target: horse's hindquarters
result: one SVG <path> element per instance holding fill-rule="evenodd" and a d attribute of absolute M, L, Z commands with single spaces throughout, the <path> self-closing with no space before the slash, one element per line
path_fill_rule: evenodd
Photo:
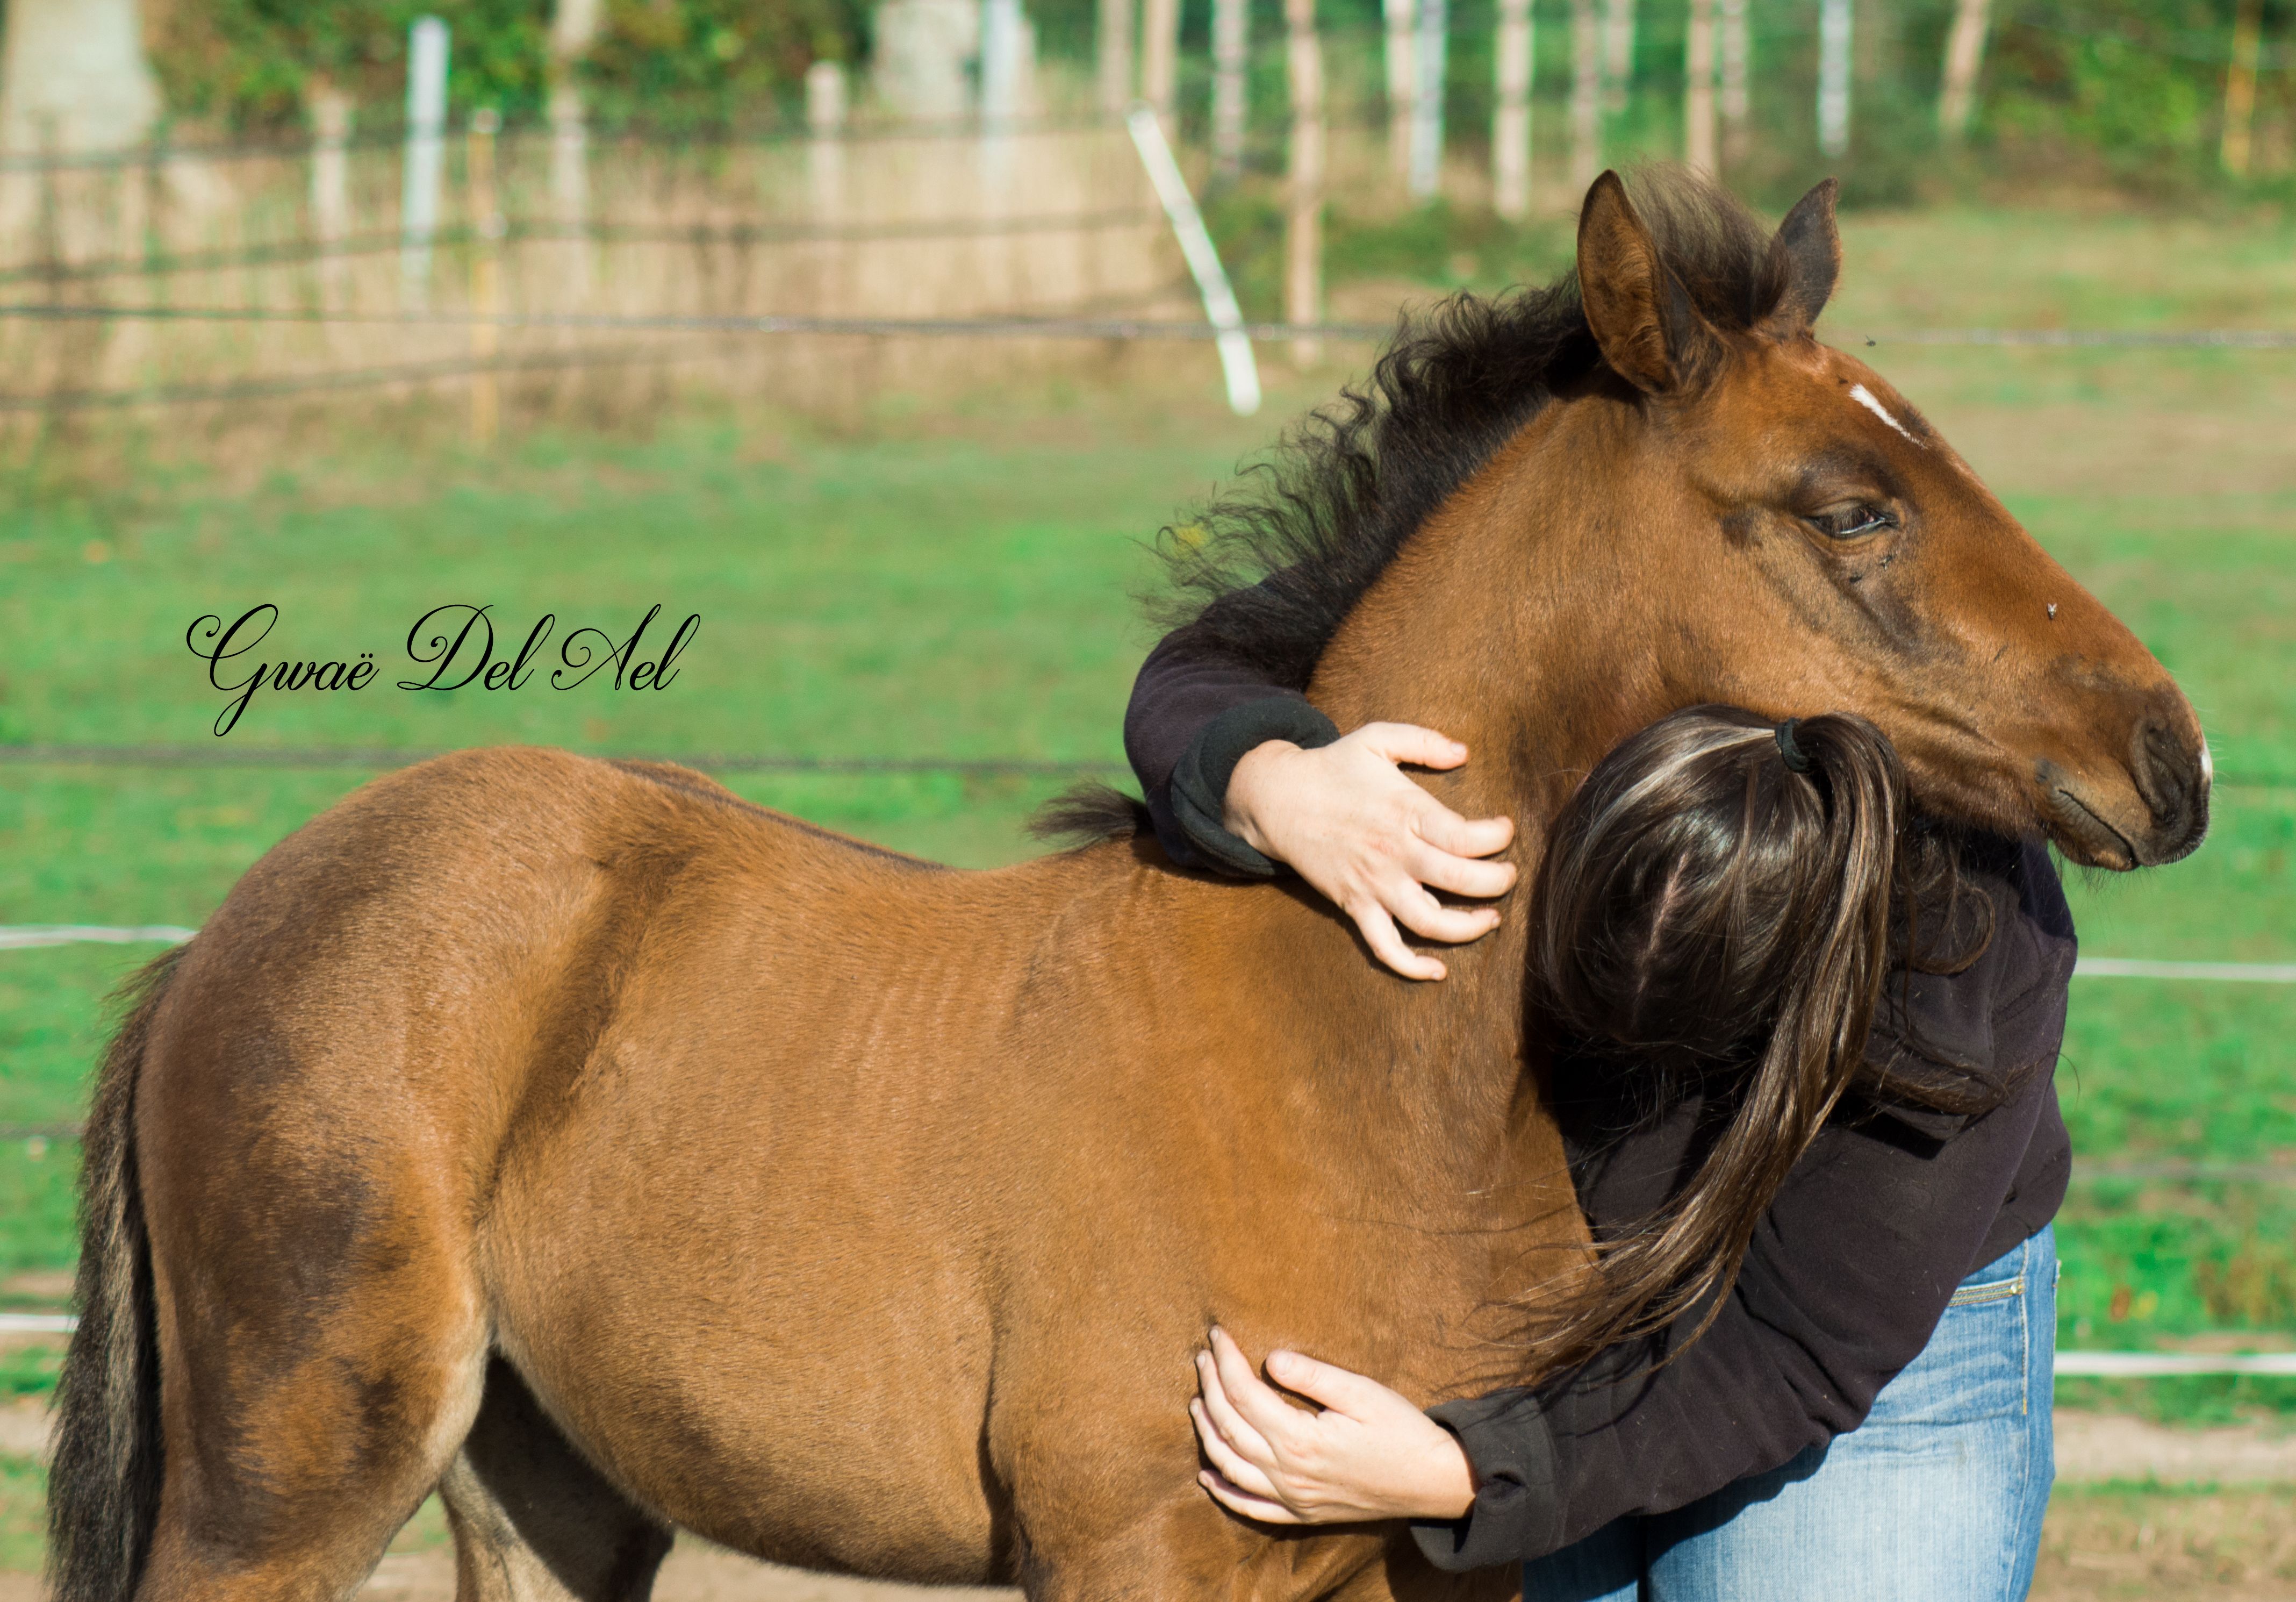
<path fill-rule="evenodd" d="M 840 1066 L 834 1002 L 875 994 L 864 952 L 824 990 L 820 954 L 800 950 L 872 884 L 922 877 L 791 824 L 549 752 L 493 752 L 450 760 L 373 785 L 290 839 L 246 876 L 178 966 L 135 1089 L 138 1157 L 157 1294 L 167 1469 L 154 1560 L 199 1591 L 206 1563 L 277 1579 L 279 1594 L 329 1594 L 362 1570 L 454 1458 L 478 1411 L 490 1349 L 506 1353 L 565 1436 L 637 1507 L 762 1555 L 932 1579 L 986 1578 L 995 1546 L 979 1450 L 986 1354 L 958 1235 L 923 1226 L 919 1175 L 893 1185 L 871 1098 Z"/>

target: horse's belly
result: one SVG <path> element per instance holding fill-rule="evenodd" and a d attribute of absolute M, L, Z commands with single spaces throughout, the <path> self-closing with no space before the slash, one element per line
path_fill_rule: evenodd
<path fill-rule="evenodd" d="M 531 1162 L 506 1186 L 488 1240 L 501 1344 L 555 1416 L 619 1482 L 663 1517 L 731 1547 L 776 1561 L 951 1582 L 995 1578 L 996 1525 L 980 1446 L 989 1385 L 990 1308 L 975 1255 L 937 1211 L 931 1182 L 818 1113 L 759 1121 L 731 1116 L 677 1118 L 661 1139 L 627 1121 L 565 1135 L 554 1159 Z"/>

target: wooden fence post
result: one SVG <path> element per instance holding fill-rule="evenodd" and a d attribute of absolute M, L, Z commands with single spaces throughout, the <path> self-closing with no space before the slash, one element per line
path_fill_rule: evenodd
<path fill-rule="evenodd" d="M 499 382 L 493 364 L 499 349 L 502 301 L 499 269 L 499 242 L 505 230 L 496 184 L 496 140 L 502 122 L 498 111 L 488 106 L 472 113 L 467 138 L 465 174 L 468 222 L 471 232 L 470 345 L 473 364 L 471 424 L 473 441 L 483 448 L 493 443 L 499 429 Z"/>
<path fill-rule="evenodd" d="M 1964 137 L 1974 107 L 1976 85 L 1981 64 L 1988 24 L 1988 0 L 1957 0 L 1954 21 L 1948 37 L 1939 109 L 1940 133 L 1948 143 L 1957 143 Z"/>
<path fill-rule="evenodd" d="M 1603 19 L 1603 103 L 1604 111 L 1613 115 L 1626 111 L 1633 73 L 1636 24 L 1635 0 L 1605 0 Z"/>
<path fill-rule="evenodd" d="M 1530 109 L 1534 37 L 1530 0 L 1499 0 L 1496 48 L 1493 176 L 1494 208 L 1501 217 L 1517 221 L 1529 212 L 1531 137 Z"/>
<path fill-rule="evenodd" d="M 1748 21 L 1748 0 L 1719 0 L 1719 45 L 1718 48 L 1719 109 L 1724 129 L 1724 162 L 1731 164 L 1742 163 L 1750 152 L 1750 31 Z"/>
<path fill-rule="evenodd" d="M 2257 71 L 2259 64 L 2261 37 L 2260 0 L 2240 0 L 2235 11 L 2231 56 L 2226 76 L 2221 149 L 2221 162 L 2227 175 L 2244 178 L 2250 170 Z"/>
<path fill-rule="evenodd" d="M 1686 60 L 1687 79 L 1685 110 L 1685 161 L 1691 168 L 1710 177 L 1718 177 L 1715 91 L 1716 64 L 1714 0 L 1689 0 Z"/>
<path fill-rule="evenodd" d="M 1145 0 L 1143 9 L 1142 72 L 1142 97 L 1165 119 L 1168 131 L 1176 95 L 1177 42 L 1180 16 L 1179 0 Z"/>
<path fill-rule="evenodd" d="M 817 218 L 835 219 L 843 210 L 844 164 L 844 134 L 848 113 L 848 85 L 842 63 L 824 60 L 810 63 L 805 79 L 808 129 L 808 163 L 809 200 Z"/>
<path fill-rule="evenodd" d="M 1134 23 L 1133 0 L 1097 0 L 1097 86 L 1100 108 L 1104 114 L 1121 118 L 1133 98 L 1132 34 Z"/>
<path fill-rule="evenodd" d="M 1573 78 L 1570 102 L 1571 125 L 1570 177 L 1574 209 L 1601 170 L 1602 36 L 1594 0 L 1571 0 Z"/>
<path fill-rule="evenodd" d="M 1285 316 L 1296 325 L 1318 323 L 1322 313 L 1321 230 L 1324 168 L 1324 87 L 1320 43 L 1315 29 L 1315 0 L 1285 0 L 1288 72 L 1292 116 L 1289 157 L 1289 206 L 1285 246 Z M 1294 365 L 1308 367 L 1319 357 L 1319 341 L 1303 337 L 1292 342 Z"/>

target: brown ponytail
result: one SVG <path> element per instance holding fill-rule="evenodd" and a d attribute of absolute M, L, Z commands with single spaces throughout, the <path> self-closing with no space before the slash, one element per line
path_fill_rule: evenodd
<path fill-rule="evenodd" d="M 1791 1169 L 1856 1077 L 1891 952 L 1891 914 L 1906 806 L 1902 772 L 1888 740 L 1863 719 L 1822 715 L 1780 728 L 1741 709 L 1705 706 L 1673 715 L 1631 737 L 1596 767 L 1559 819 L 1535 890 L 1537 923 L 1529 981 L 1531 1017 L 1611 1072 L 1638 1076 L 1662 1100 L 1693 1084 L 1722 1088 L 1730 1116 L 1675 1198 L 1638 1228 L 1598 1245 L 1595 1268 L 1559 1304 L 1551 1283 L 1535 1299 L 1529 1354 L 1542 1371 L 1567 1366 L 1706 1307 L 1689 1340 L 1702 1333 L 1734 1282 L 1754 1229 Z"/>

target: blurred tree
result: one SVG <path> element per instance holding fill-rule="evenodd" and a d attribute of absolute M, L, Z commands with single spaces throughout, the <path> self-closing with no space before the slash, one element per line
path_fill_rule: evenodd
<path fill-rule="evenodd" d="M 4 52 L 0 52 L 0 149 L 14 152 L 114 149 L 134 144 L 144 136 L 160 110 L 159 94 L 144 56 L 135 0 L 8 0 Z"/>
<path fill-rule="evenodd" d="M 384 111 L 395 120 L 404 98 L 408 27 L 417 16 L 434 12 L 449 23 L 452 44 L 450 93 L 457 108 L 486 103 L 524 114 L 539 111 L 545 94 L 547 18 L 542 0 L 149 0 L 153 13 L 147 32 L 169 111 L 178 115 L 222 121 L 237 127 L 283 127 L 303 121 L 307 94 L 314 77 L 330 81 L 371 118 Z"/>

